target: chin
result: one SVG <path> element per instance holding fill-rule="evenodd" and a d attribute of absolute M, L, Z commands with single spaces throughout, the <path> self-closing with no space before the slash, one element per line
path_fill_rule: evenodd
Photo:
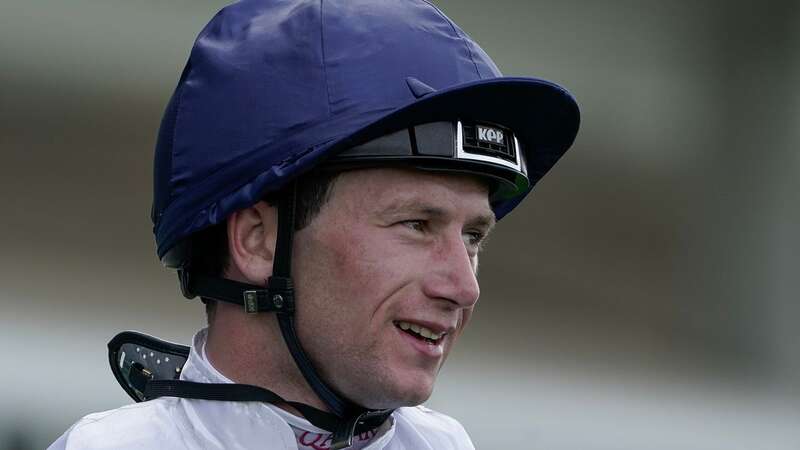
<path fill-rule="evenodd" d="M 378 392 L 373 391 L 373 395 L 359 401 L 355 397 L 354 399 L 364 407 L 372 409 L 392 409 L 409 406 L 416 406 L 423 403 L 429 399 L 433 390 L 433 380 L 430 381 L 426 380 L 421 382 L 412 380 L 406 382 L 393 384 L 390 386 L 385 386 Z"/>

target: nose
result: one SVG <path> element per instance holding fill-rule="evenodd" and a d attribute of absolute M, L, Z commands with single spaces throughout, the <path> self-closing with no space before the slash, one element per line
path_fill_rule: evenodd
<path fill-rule="evenodd" d="M 447 300 L 457 307 L 462 308 L 470 308 L 474 306 L 480 294 L 480 290 L 476 275 L 477 256 L 471 257 L 460 234 L 455 237 L 440 241 L 433 252 L 430 266 L 425 268 L 426 274 L 423 292 L 429 297 Z"/>

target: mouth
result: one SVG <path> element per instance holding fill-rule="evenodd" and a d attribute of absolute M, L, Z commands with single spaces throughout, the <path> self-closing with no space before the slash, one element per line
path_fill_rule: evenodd
<path fill-rule="evenodd" d="M 428 345 L 437 346 L 441 344 L 448 332 L 443 331 L 436 331 L 418 324 L 404 321 L 393 321 L 394 325 L 402 332 Z"/>

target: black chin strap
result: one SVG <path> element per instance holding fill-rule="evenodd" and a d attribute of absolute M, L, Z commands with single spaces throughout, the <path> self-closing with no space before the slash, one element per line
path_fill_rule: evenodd
<path fill-rule="evenodd" d="M 296 333 L 294 325 L 294 316 L 292 312 L 278 311 L 277 318 L 282 335 L 295 362 L 306 380 L 316 394 L 337 416 L 345 417 L 362 408 L 355 408 L 334 392 L 326 383 L 322 381 L 302 347 Z M 296 212 L 296 182 L 293 182 L 288 194 L 280 197 L 278 205 L 278 225 L 275 254 L 273 265 L 273 273 L 268 282 L 268 287 L 275 285 L 292 287 L 291 272 L 291 261 Z M 294 299 L 293 289 L 290 295 Z"/>
<path fill-rule="evenodd" d="M 158 380 L 148 379 L 150 375 L 140 373 L 138 376 L 141 380 L 138 386 L 147 400 L 163 397 L 175 397 L 216 401 L 259 402 L 274 404 L 285 404 L 294 408 L 315 426 L 333 433 L 330 449 L 344 449 L 352 445 L 354 435 L 364 433 L 380 426 L 392 412 L 388 410 L 365 410 L 344 419 L 340 417 L 299 402 L 288 401 L 271 391 L 257 386 L 242 384 L 232 384 L 224 383 L 218 384 L 193 382 L 181 380 Z M 132 370 L 141 370 L 134 367 Z"/>
<path fill-rule="evenodd" d="M 148 389 L 145 393 L 148 399 L 163 396 L 229 401 L 257 401 L 271 403 L 284 403 L 294 407 L 315 426 L 333 432 L 332 449 L 341 449 L 351 446 L 354 434 L 370 430 L 378 426 L 388 418 L 393 410 L 368 410 L 344 399 L 330 388 L 321 378 L 299 342 L 293 321 L 295 306 L 294 289 L 291 277 L 291 259 L 295 220 L 296 198 L 296 182 L 293 182 L 286 195 L 281 196 L 278 202 L 278 227 L 272 277 L 268 278 L 266 288 L 225 279 L 193 275 L 190 270 L 178 270 L 182 291 L 187 298 L 199 296 L 244 306 L 247 313 L 275 312 L 283 338 L 297 366 L 312 389 L 333 413 L 328 413 L 298 402 L 286 401 L 271 391 L 255 386 L 236 384 L 206 384 L 175 380 L 152 380 L 142 387 Z"/>

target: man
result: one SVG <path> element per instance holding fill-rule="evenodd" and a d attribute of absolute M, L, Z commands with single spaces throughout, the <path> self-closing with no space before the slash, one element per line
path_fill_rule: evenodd
<path fill-rule="evenodd" d="M 223 9 L 199 35 L 162 122 L 156 150 L 153 218 L 159 258 L 178 272 L 184 296 L 204 299 L 210 326 L 196 335 L 178 381 L 158 374 L 162 357 L 143 351 L 136 363 L 125 365 L 126 353 L 112 351 L 112 368 L 128 392 L 144 402 L 84 417 L 50 448 L 256 448 L 473 449 L 465 430 L 455 420 L 418 405 L 429 397 L 439 370 L 467 322 L 479 295 L 476 273 L 481 243 L 496 221 L 515 207 L 570 146 L 578 129 L 578 109 L 571 95 L 553 83 L 527 78 L 503 78 L 488 56 L 437 8 L 422 0 L 303 0 L 295 1 L 243 1 Z"/>

